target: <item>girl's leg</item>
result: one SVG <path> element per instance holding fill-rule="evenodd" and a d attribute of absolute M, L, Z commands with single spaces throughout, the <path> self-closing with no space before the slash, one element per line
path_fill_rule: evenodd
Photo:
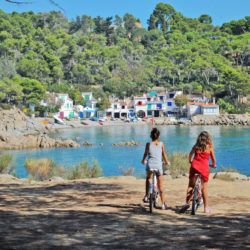
<path fill-rule="evenodd" d="M 157 177 L 158 183 L 158 187 L 160 192 L 160 196 L 162 204 L 166 203 L 165 202 L 165 196 L 164 187 L 164 183 L 163 176 L 161 175 Z"/>
<path fill-rule="evenodd" d="M 149 188 L 151 175 L 152 173 L 151 172 L 147 172 L 147 174 L 145 184 L 145 197 L 148 197 L 149 193 Z"/>
<path fill-rule="evenodd" d="M 191 197 L 193 189 L 195 185 L 195 178 L 191 178 L 190 177 L 188 186 L 187 191 L 186 200 L 186 204 L 189 204 Z"/>

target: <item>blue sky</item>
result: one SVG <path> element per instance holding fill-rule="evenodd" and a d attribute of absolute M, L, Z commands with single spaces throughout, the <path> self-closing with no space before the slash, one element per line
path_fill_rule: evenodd
<path fill-rule="evenodd" d="M 250 14 L 250 0 L 165 0 L 161 1 L 153 0 L 55 0 L 62 7 L 66 10 L 65 14 L 68 18 L 72 19 L 79 15 L 83 15 L 85 14 L 94 17 L 99 15 L 103 17 L 119 15 L 123 16 L 127 12 L 132 14 L 137 17 L 142 21 L 144 27 L 147 27 L 147 20 L 152 12 L 157 3 L 162 2 L 171 4 L 178 11 L 189 17 L 197 17 L 205 13 L 212 16 L 214 24 L 219 25 L 230 20 L 242 18 Z M 11 4 L 2 0 L 0 3 L 0 8 L 6 12 L 16 11 L 21 12 L 26 11 L 45 12 L 58 9 L 47 0 L 31 0 L 34 4 L 20 5 Z"/>

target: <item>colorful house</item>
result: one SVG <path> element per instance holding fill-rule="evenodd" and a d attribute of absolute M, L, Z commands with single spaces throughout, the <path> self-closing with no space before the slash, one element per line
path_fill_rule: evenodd
<path fill-rule="evenodd" d="M 74 100 L 70 99 L 68 94 L 60 93 L 61 94 L 56 94 L 55 99 L 55 103 L 59 105 L 60 106 L 59 111 L 59 116 L 61 119 L 68 118 L 74 118 L 73 101 Z"/>

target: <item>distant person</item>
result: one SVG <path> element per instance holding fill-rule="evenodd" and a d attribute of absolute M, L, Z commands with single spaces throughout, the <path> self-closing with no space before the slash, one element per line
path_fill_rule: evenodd
<path fill-rule="evenodd" d="M 216 163 L 215 156 L 211 137 L 207 131 L 204 131 L 199 134 L 196 143 L 189 154 L 189 161 L 191 165 L 190 169 L 189 178 L 189 182 L 187 192 L 186 200 L 186 204 L 181 208 L 179 212 L 184 212 L 190 207 L 189 203 L 191 198 L 193 189 L 195 185 L 196 177 L 195 179 L 195 174 L 201 174 L 201 189 L 203 198 L 204 206 L 204 213 L 210 213 L 211 211 L 208 205 L 208 193 L 207 188 L 210 171 L 209 170 L 209 161 L 211 157 L 212 163 L 211 167 L 216 168 Z"/>
<path fill-rule="evenodd" d="M 160 196 L 162 204 L 162 209 L 166 209 L 167 207 L 166 203 L 165 202 L 164 187 L 163 180 L 163 163 L 168 164 L 167 156 L 164 145 L 159 139 L 160 135 L 160 131 L 156 128 L 153 128 L 150 135 L 152 141 L 147 143 L 146 145 L 144 154 L 141 163 L 146 165 L 147 177 L 146 176 L 145 191 L 145 195 L 143 199 L 144 203 L 149 201 L 149 190 L 150 180 L 152 173 L 149 169 L 157 169 L 158 171 L 157 177 Z"/>

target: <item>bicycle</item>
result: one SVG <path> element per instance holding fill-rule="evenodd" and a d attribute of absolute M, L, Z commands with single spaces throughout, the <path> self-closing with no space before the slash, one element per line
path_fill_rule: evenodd
<path fill-rule="evenodd" d="M 149 187 L 149 205 L 150 213 L 153 213 L 153 209 L 157 207 L 158 198 L 159 194 L 158 186 L 157 175 L 159 171 L 158 169 L 150 169 L 150 170 L 152 173 L 151 181 Z"/>
<path fill-rule="evenodd" d="M 201 204 L 202 199 L 201 184 L 201 175 L 199 174 L 195 174 L 196 179 L 195 181 L 195 185 L 192 192 L 191 198 L 190 200 L 192 201 L 191 212 L 192 215 L 196 215 L 195 214 L 198 208 Z"/>
<path fill-rule="evenodd" d="M 203 203 L 202 200 L 202 195 L 201 186 L 202 184 L 201 179 L 201 175 L 199 174 L 195 174 L 196 179 L 195 181 L 195 185 L 192 192 L 190 199 L 191 202 L 192 200 L 191 213 L 192 215 L 196 215 L 195 214 L 199 206 Z M 210 165 L 209 166 L 209 167 L 214 168 L 214 166 Z"/>

